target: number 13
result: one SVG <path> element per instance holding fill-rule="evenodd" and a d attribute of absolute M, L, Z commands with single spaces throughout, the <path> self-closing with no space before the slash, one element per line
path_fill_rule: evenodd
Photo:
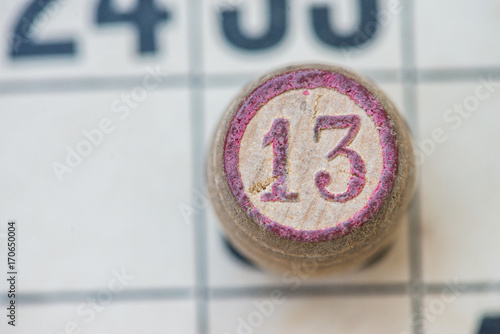
<path fill-rule="evenodd" d="M 320 171 L 315 174 L 315 184 L 319 191 L 322 198 L 326 200 L 337 202 L 345 202 L 359 195 L 364 186 L 366 170 L 364 161 L 358 153 L 346 146 L 352 142 L 359 131 L 361 121 L 359 115 L 351 114 L 352 115 L 323 116 L 319 116 L 316 120 L 314 128 L 314 140 L 319 143 L 320 132 L 323 130 L 349 128 L 348 132 L 344 138 L 327 154 L 327 159 L 331 161 L 339 155 L 342 154 L 347 156 L 350 162 L 350 170 L 351 176 L 349 181 L 348 188 L 344 193 L 336 194 L 330 192 L 325 188 L 331 181 L 331 175 L 325 171 Z M 288 143 L 289 121 L 284 118 L 277 118 L 274 121 L 269 132 L 264 137 L 263 148 L 272 143 L 274 156 L 272 176 L 276 179 L 272 185 L 271 192 L 267 192 L 261 195 L 261 201 L 278 201 L 283 202 L 296 201 L 298 198 L 298 193 L 293 193 L 287 192 L 287 159 Z"/>

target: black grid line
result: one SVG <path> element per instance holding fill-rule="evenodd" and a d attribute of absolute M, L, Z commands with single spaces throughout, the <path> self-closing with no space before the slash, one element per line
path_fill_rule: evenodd
<path fill-rule="evenodd" d="M 136 301 L 172 300 L 184 300 L 192 298 L 193 292 L 191 288 L 166 288 L 148 289 L 127 289 L 113 295 L 113 302 Z M 58 291 L 57 293 L 51 292 L 41 292 L 19 293 L 16 299 L 23 305 L 30 304 L 46 304 L 69 303 L 80 303 L 88 298 L 97 296 L 103 290 L 90 290 L 88 291 Z M 7 302 L 7 297 L 0 299 L 3 302 Z"/>
<path fill-rule="evenodd" d="M 463 81 L 476 80 L 480 77 L 490 77 L 493 79 L 498 80 L 500 77 L 500 68 L 496 67 L 474 68 L 469 68 L 441 69 L 422 69 L 417 71 L 417 78 L 418 82 L 452 82 Z"/>
<path fill-rule="evenodd" d="M 393 283 L 391 284 L 366 284 L 360 285 L 354 284 L 318 285 L 305 285 L 295 290 L 291 289 L 290 286 L 245 287 L 243 288 L 214 288 L 210 289 L 210 298 L 218 300 L 223 299 L 232 299 L 252 297 L 255 298 L 268 298 L 274 290 L 280 290 L 288 297 L 314 297 L 349 296 L 369 296 L 392 295 L 402 295 L 407 294 L 407 283 Z"/>
<path fill-rule="evenodd" d="M 422 279 L 422 263 L 421 240 L 421 219 L 420 190 L 417 185 L 417 189 L 410 207 L 409 236 L 410 275 L 409 290 L 411 299 L 413 324 L 414 334 L 424 334 L 424 328 L 421 327 L 423 316 L 422 312 L 424 293 L 425 288 Z"/>
<path fill-rule="evenodd" d="M 120 89 L 129 89 L 142 84 L 143 76 L 134 75 L 119 77 L 94 77 L 22 80 L 0 80 L 0 96 L 5 95 L 58 92 L 73 92 L 96 91 Z M 398 83 L 403 77 L 403 81 L 412 79 L 424 83 L 470 81 L 476 80 L 480 77 L 490 77 L 494 80 L 500 80 L 500 68 L 474 68 L 440 69 L 418 69 L 414 68 L 401 71 L 397 70 L 356 70 L 361 74 L 379 83 Z M 189 73 L 191 74 L 170 74 L 159 76 L 162 80 L 157 87 L 172 89 L 190 88 L 194 85 L 199 85 L 198 81 L 207 87 L 218 88 L 231 87 L 248 83 L 256 77 L 255 73 L 217 74 Z"/>
<path fill-rule="evenodd" d="M 206 294 L 208 300 L 259 298 L 269 297 L 272 291 L 277 289 L 283 291 L 286 296 L 292 298 L 312 297 L 373 296 L 408 295 L 410 286 L 405 282 L 398 283 L 358 284 L 305 285 L 295 290 L 286 285 L 243 287 L 207 287 Z M 114 302 L 167 300 L 189 300 L 196 295 L 196 290 L 189 288 L 180 288 L 169 288 L 124 290 L 114 297 Z M 79 303 L 87 297 L 97 295 L 101 290 L 90 290 L 84 291 L 31 292 L 19 294 L 19 300 L 23 305 L 32 304 Z M 451 286 L 462 294 L 500 293 L 500 281 L 495 282 L 470 282 L 466 283 L 456 282 L 432 283 L 422 283 L 422 288 L 428 296 L 440 294 Z M 0 302 L 5 302 L 7 298 L 1 295 Z"/>
<path fill-rule="evenodd" d="M 489 293 L 500 292 L 500 282 L 482 282 L 468 283 L 450 282 L 447 284 L 441 284 L 431 283 L 423 285 L 424 289 L 426 295 L 439 294 L 441 293 L 452 284 L 455 290 L 462 294 L 475 293 Z"/>
<path fill-rule="evenodd" d="M 409 291 L 411 303 L 411 310 L 412 328 L 414 334 L 424 334 L 424 329 L 422 326 L 422 321 L 423 317 L 422 312 L 423 297 L 420 228 L 421 230 L 420 212 L 421 208 L 419 199 L 420 193 L 417 179 L 417 189 L 413 200 L 410 206 L 409 232 L 409 256 L 410 272 Z M 410 126 L 414 134 L 418 136 L 418 110 L 416 104 L 416 93 L 417 75 L 415 58 L 416 56 L 415 44 L 414 17 L 414 8 L 412 0 L 407 0 L 404 4 L 402 13 L 401 28 L 401 53 L 402 51 L 404 103 L 406 111 L 409 117 Z"/>
<path fill-rule="evenodd" d="M 97 77 L 75 78 L 47 79 L 25 80 L 15 80 L 0 82 L 0 95 L 7 95 L 35 93 L 66 92 L 77 92 L 111 90 L 130 89 L 136 86 L 143 86 L 143 81 L 145 76 L 133 75 L 120 77 Z M 158 83 L 158 87 L 174 89 L 181 88 L 185 88 L 189 87 L 189 75 L 166 74 L 156 76 L 162 81 Z"/>
<path fill-rule="evenodd" d="M 189 41 L 190 89 L 191 131 L 193 167 L 193 185 L 194 189 L 204 189 L 204 169 L 205 165 L 203 148 L 205 147 L 203 137 L 204 131 L 204 103 L 203 68 L 202 15 L 201 10 L 202 4 L 200 0 L 189 0 L 190 13 L 189 22 Z M 196 277 L 195 281 L 196 315 L 196 329 L 198 334 L 204 334 L 208 333 L 208 302 L 207 279 L 207 246 L 206 219 L 204 210 L 200 210 L 194 217 L 193 229 L 195 253 L 195 271 Z M 193 191 L 193 204 L 195 199 Z"/>
<path fill-rule="evenodd" d="M 207 309 L 207 263 L 206 217 L 204 211 L 200 210 L 194 217 L 193 228 L 195 255 L 195 274 L 196 279 L 195 294 L 197 306 L 197 326 L 199 334 L 207 333 L 208 320 Z M 203 89 L 199 83 L 191 88 L 190 94 L 191 98 L 192 136 L 193 165 L 193 185 L 194 189 L 203 189 L 204 184 L 203 177 L 204 166 L 205 166 L 203 149 L 203 115 L 202 111 L 203 99 Z"/>

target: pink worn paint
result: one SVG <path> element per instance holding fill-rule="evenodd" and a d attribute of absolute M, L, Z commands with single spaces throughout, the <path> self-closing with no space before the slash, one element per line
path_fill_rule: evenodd
<path fill-rule="evenodd" d="M 310 95 L 310 92 L 307 90 L 306 89 L 303 93 L 303 95 L 308 96 Z"/>
<path fill-rule="evenodd" d="M 398 168 L 398 149 L 395 135 L 389 117 L 380 102 L 361 84 L 341 74 L 321 69 L 301 69 L 277 75 L 265 82 L 248 95 L 239 107 L 229 126 L 225 140 L 224 151 L 224 167 L 228 184 L 235 198 L 248 215 L 268 230 L 283 238 L 305 242 L 317 242 L 331 240 L 347 235 L 353 230 L 362 226 L 380 210 L 386 198 L 390 194 L 394 184 Z M 381 180 L 369 200 L 363 208 L 349 219 L 335 226 L 318 230 L 300 230 L 284 225 L 272 220 L 261 213 L 253 204 L 245 192 L 239 169 L 239 151 L 242 138 L 247 126 L 255 114 L 272 98 L 287 91 L 295 89 L 312 89 L 322 87 L 333 89 L 349 97 L 364 110 L 372 118 L 380 133 L 380 140 L 383 151 L 383 168 Z M 325 175 L 316 175 L 316 182 L 321 185 L 328 181 Z"/>

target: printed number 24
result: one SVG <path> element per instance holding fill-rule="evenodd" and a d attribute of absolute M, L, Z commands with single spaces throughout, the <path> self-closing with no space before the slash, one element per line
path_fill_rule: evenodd
<path fill-rule="evenodd" d="M 76 43 L 73 39 L 49 41 L 38 41 L 34 34 L 35 30 L 41 28 L 34 22 L 40 21 L 43 15 L 50 17 L 55 11 L 60 10 L 57 6 L 62 6 L 56 0 L 33 0 L 24 10 L 21 15 L 15 26 L 10 46 L 10 57 L 15 58 L 29 56 L 58 55 L 75 55 Z M 145 53 L 154 52 L 157 50 L 156 39 L 156 28 L 161 22 L 166 21 L 170 18 L 169 12 L 162 8 L 158 8 L 155 4 L 155 0 L 136 0 L 136 7 L 126 12 L 118 12 L 115 7 L 116 0 L 100 0 L 97 9 L 95 20 L 98 25 L 102 25 L 118 23 L 129 23 L 136 27 L 138 35 L 138 53 Z"/>
<path fill-rule="evenodd" d="M 344 138 L 327 154 L 327 159 L 332 160 L 341 154 L 346 155 L 350 162 L 351 167 L 350 170 L 351 176 L 349 181 L 348 188 L 344 193 L 336 194 L 330 192 L 325 188 L 331 181 L 331 175 L 325 171 L 320 171 L 315 174 L 315 184 L 319 191 L 321 196 L 326 200 L 338 202 L 345 202 L 359 195 L 364 186 L 366 170 L 364 162 L 359 154 L 353 150 L 347 147 L 353 140 L 359 131 L 360 125 L 360 116 L 353 114 L 351 115 L 323 116 L 319 116 L 316 120 L 314 128 L 314 140 L 319 143 L 319 137 L 322 130 L 349 128 L 348 132 Z M 264 136 L 263 147 L 265 147 L 272 143 L 274 156 L 272 176 L 275 180 L 271 187 L 271 191 L 261 195 L 261 201 L 284 202 L 295 201 L 299 198 L 299 193 L 292 193 L 287 191 L 287 161 L 289 122 L 286 118 L 277 118 L 274 121 L 269 132 Z"/>

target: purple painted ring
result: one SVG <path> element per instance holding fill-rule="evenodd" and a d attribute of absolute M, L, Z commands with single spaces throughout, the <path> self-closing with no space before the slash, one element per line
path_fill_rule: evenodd
<path fill-rule="evenodd" d="M 362 226 L 374 216 L 382 207 L 387 197 L 391 194 L 398 170 L 398 148 L 394 131 L 388 115 L 382 105 L 368 89 L 358 82 L 339 73 L 322 69 L 301 69 L 277 75 L 263 83 L 248 95 L 240 105 L 229 125 L 224 146 L 224 167 L 228 184 L 236 200 L 249 216 L 270 231 L 281 237 L 302 242 L 317 242 L 331 240 L 345 236 L 355 229 Z M 289 90 L 302 89 L 312 89 L 320 87 L 330 88 L 349 97 L 371 117 L 378 129 L 383 153 L 383 164 L 382 177 L 372 195 L 364 207 L 349 219 L 332 227 L 316 230 L 300 230 L 284 225 L 272 220 L 261 213 L 254 205 L 246 194 L 239 169 L 239 151 L 242 138 L 247 126 L 256 113 L 273 98 Z"/>

